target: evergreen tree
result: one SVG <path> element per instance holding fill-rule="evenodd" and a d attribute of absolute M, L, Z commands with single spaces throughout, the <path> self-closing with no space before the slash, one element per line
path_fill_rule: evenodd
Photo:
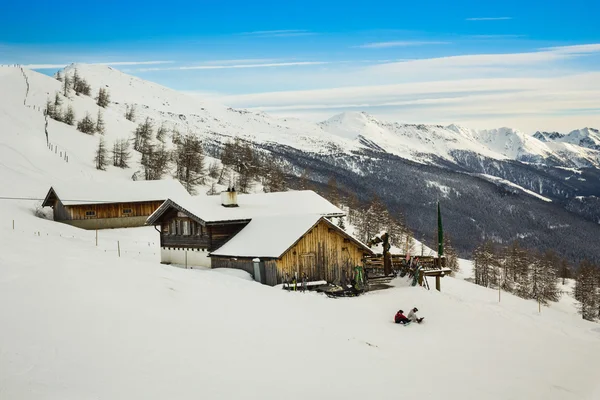
<path fill-rule="evenodd" d="M 494 245 L 490 240 L 486 240 L 476 248 L 473 255 L 474 263 L 474 269 L 475 283 L 482 286 L 489 287 L 493 287 L 499 284 L 499 265 L 498 256 Z"/>
<path fill-rule="evenodd" d="M 165 143 L 166 136 L 168 131 L 164 123 L 162 123 L 158 129 L 156 135 L 156 140 L 162 143 Z"/>
<path fill-rule="evenodd" d="M 205 177 L 204 168 L 204 157 L 202 143 L 198 136 L 190 134 L 183 137 L 180 143 L 175 150 L 174 159 L 176 166 L 176 177 L 190 194 L 195 194 L 195 186 L 204 182 Z"/>
<path fill-rule="evenodd" d="M 130 121 L 134 122 L 136 118 L 136 110 L 135 105 L 132 104 L 131 106 L 127 105 L 126 106 L 125 118 Z"/>
<path fill-rule="evenodd" d="M 57 92 L 55 92 L 54 107 L 60 107 L 60 106 L 62 103 L 62 99 L 60 98 L 60 94 Z"/>
<path fill-rule="evenodd" d="M 96 168 L 100 170 L 104 170 L 106 169 L 107 161 L 107 150 L 105 144 L 104 139 L 101 137 L 99 141 L 98 148 L 97 148 L 94 160 L 95 160 Z"/>
<path fill-rule="evenodd" d="M 555 252 L 551 250 L 547 250 L 543 255 L 540 260 L 542 268 L 541 293 L 542 304 L 548 304 L 548 302 L 555 302 L 559 300 L 561 293 L 557 286 L 557 270 L 559 262 L 558 258 Z"/>
<path fill-rule="evenodd" d="M 105 132 L 105 124 L 103 119 L 103 115 L 101 111 L 101 109 L 99 109 L 98 112 L 96 124 L 95 129 L 95 131 L 101 134 L 104 134 Z"/>
<path fill-rule="evenodd" d="M 59 70 L 56 74 L 56 79 L 61 82 L 63 82 L 63 77 L 60 71 Z"/>
<path fill-rule="evenodd" d="M 70 125 L 74 125 L 75 123 L 75 115 L 71 105 L 69 105 L 66 112 L 65 112 L 63 117 L 62 120 L 65 123 Z M 65 75 L 65 79 L 66 81 L 66 77 Z"/>
<path fill-rule="evenodd" d="M 113 165 L 120 168 L 127 168 L 129 159 L 131 155 L 129 149 L 129 141 L 126 139 L 120 139 L 114 143 L 112 152 L 113 154 Z"/>
<path fill-rule="evenodd" d="M 109 94 L 108 89 L 104 88 L 100 88 L 98 92 L 97 101 L 97 105 L 101 107 L 105 108 L 109 105 L 110 101 L 110 97 Z"/>
<path fill-rule="evenodd" d="M 600 305 L 599 282 L 600 274 L 599 267 L 586 260 L 585 260 L 580 264 L 575 278 L 576 280 L 573 293 L 575 298 L 579 303 L 579 312 L 582 316 L 582 318 L 593 322 L 596 318 L 600 317 L 599 312 Z"/>
<path fill-rule="evenodd" d="M 287 190 L 287 184 L 285 174 L 280 164 L 275 162 L 270 163 L 265 163 L 264 174 L 265 174 L 264 185 L 264 192 L 281 192 Z"/>
<path fill-rule="evenodd" d="M 563 258 L 563 259 L 560 260 L 559 269 L 559 275 L 558 275 L 562 280 L 562 285 L 565 285 L 565 280 L 571 278 L 571 267 L 567 261 L 567 260 Z"/>
<path fill-rule="evenodd" d="M 79 84 L 80 79 L 77 68 L 76 70 L 75 68 L 71 81 L 71 84 L 74 91 L 77 93 L 77 88 Z"/>
<path fill-rule="evenodd" d="M 141 163 L 144 174 L 146 180 L 160 180 L 167 173 L 171 158 L 170 152 L 166 149 L 165 145 L 161 144 L 157 145 L 150 142 L 151 141 L 146 141 L 141 150 L 142 156 Z"/>
<path fill-rule="evenodd" d="M 134 150 L 141 151 L 145 148 L 147 143 L 152 139 L 153 131 L 153 123 L 148 116 L 144 122 L 139 124 L 134 133 Z"/>
<path fill-rule="evenodd" d="M 68 92 L 71 86 L 71 80 L 67 74 L 64 75 L 63 84 L 63 94 L 66 98 L 68 96 Z"/>
<path fill-rule="evenodd" d="M 209 165 L 208 170 L 208 174 L 211 178 L 216 179 L 218 179 L 220 175 L 221 170 L 219 167 L 218 163 L 215 161 L 214 161 Z"/>
<path fill-rule="evenodd" d="M 45 112 L 49 117 L 54 119 L 55 113 L 55 107 L 53 102 L 49 99 L 48 98 L 45 107 Z"/>
<path fill-rule="evenodd" d="M 94 134 L 94 133 L 96 129 L 96 125 L 91 116 L 89 113 L 86 113 L 85 117 L 77 123 L 77 129 L 82 132 L 88 134 Z"/>

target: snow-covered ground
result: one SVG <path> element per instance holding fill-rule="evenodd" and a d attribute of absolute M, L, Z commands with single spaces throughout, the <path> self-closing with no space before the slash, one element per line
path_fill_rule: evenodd
<path fill-rule="evenodd" d="M 400 397 L 428 399 L 600 399 L 600 325 L 580 319 L 569 296 L 539 312 L 536 304 L 504 293 L 498 303 L 498 292 L 468 283 L 469 261 L 461 261 L 464 270 L 454 278 L 442 279 L 442 293 L 408 285 L 406 280 L 397 279 L 393 288 L 353 298 L 332 299 L 313 293 L 291 293 L 257 284 L 238 271 L 190 270 L 159 264 L 158 233 L 152 228 L 143 228 L 99 231 L 97 247 L 94 231 L 86 231 L 34 216 L 37 200 L 2 200 L 0 213 L 0 399 L 181 399 L 358 398 L 395 399 Z M 51 141 L 69 152 L 69 163 L 46 147 L 42 114 L 30 106 L 44 101 L 55 82 L 38 74 L 29 78 L 31 90 L 25 105 L 17 96 L 2 96 L 8 92 L 26 94 L 20 70 L 0 67 L 0 197 L 43 197 L 53 182 L 69 182 L 77 179 L 115 181 L 129 180 L 132 171 L 112 168 L 105 172 L 96 171 L 91 163 L 97 137 L 86 136 L 63 124 L 50 122 Z M 423 325 L 398 326 L 391 322 L 396 310 L 415 306 L 426 319 Z M 121 110 L 116 108 L 109 139 L 128 136 L 136 125 L 120 118 Z M 89 99 L 77 98 L 72 101 L 83 110 L 96 107 Z"/>
<path fill-rule="evenodd" d="M 27 212 L 29 205 L 9 203 L 0 212 L 0 240 L 6 247 L 0 258 L 0 398 L 70 399 L 139 398 L 280 398 L 284 392 L 286 398 L 398 398 L 398 386 L 404 397 L 461 399 L 468 398 L 503 399 L 595 399 L 599 392 L 600 325 L 583 320 L 560 305 L 537 310 L 537 304 L 503 293 L 500 303 L 495 292 L 455 278 L 443 278 L 441 293 L 410 286 L 400 278 L 394 288 L 347 299 L 332 299 L 316 294 L 289 293 L 240 278 L 240 272 L 193 270 L 161 265 L 153 251 L 158 234 L 150 229 L 100 231 L 99 246 L 95 246 L 95 233 L 37 218 Z M 426 323 L 404 327 L 391 323 L 394 312 L 418 305 Z M 117 239 L 126 244 L 120 258 L 113 249 Z M 18 223 L 13 231 L 10 217 Z"/>

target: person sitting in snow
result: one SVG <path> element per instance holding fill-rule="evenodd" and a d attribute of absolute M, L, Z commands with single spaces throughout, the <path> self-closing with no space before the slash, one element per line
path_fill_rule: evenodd
<path fill-rule="evenodd" d="M 407 318 L 408 318 L 409 321 L 414 322 L 421 323 L 424 318 L 424 317 L 419 318 L 416 313 L 418 312 L 418 310 L 415 306 L 409 313 Z"/>
<path fill-rule="evenodd" d="M 410 322 L 410 320 L 403 314 L 403 310 L 399 310 L 396 314 L 394 319 L 395 323 L 404 324 L 406 324 Z"/>

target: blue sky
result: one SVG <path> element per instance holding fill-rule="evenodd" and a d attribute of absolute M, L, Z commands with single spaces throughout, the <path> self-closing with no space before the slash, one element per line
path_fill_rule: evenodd
<path fill-rule="evenodd" d="M 587 125 L 599 125 L 600 89 L 596 87 L 600 68 L 600 1 L 432 1 L 428 2 L 280 1 L 159 1 L 49 2 L 35 1 L 4 3 L 0 17 L 0 63 L 22 63 L 45 73 L 54 73 L 58 67 L 72 62 L 109 63 L 126 72 L 177 89 L 239 107 L 257 108 L 273 113 L 319 120 L 343 111 L 366 111 L 382 118 L 401 122 L 462 123 L 477 127 L 507 125 L 527 130 L 544 129 L 571 129 Z"/>

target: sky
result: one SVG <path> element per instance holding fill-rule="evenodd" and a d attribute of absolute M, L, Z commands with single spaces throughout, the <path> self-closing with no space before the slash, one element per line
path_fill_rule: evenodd
<path fill-rule="evenodd" d="M 512 127 L 525 131 L 548 130 L 565 132 L 586 126 L 600 127 L 600 4 L 597 0 L 495 1 L 468 0 L 416 2 L 392 1 L 234 1 L 154 1 L 52 2 L 34 0 L 3 4 L 0 16 L 0 64 L 23 64 L 48 75 L 73 62 L 109 64 L 125 72 L 201 98 L 239 108 L 255 109 L 278 115 L 321 121 L 344 111 L 364 111 L 384 120 L 410 123 L 461 124 L 474 128 Z"/>

